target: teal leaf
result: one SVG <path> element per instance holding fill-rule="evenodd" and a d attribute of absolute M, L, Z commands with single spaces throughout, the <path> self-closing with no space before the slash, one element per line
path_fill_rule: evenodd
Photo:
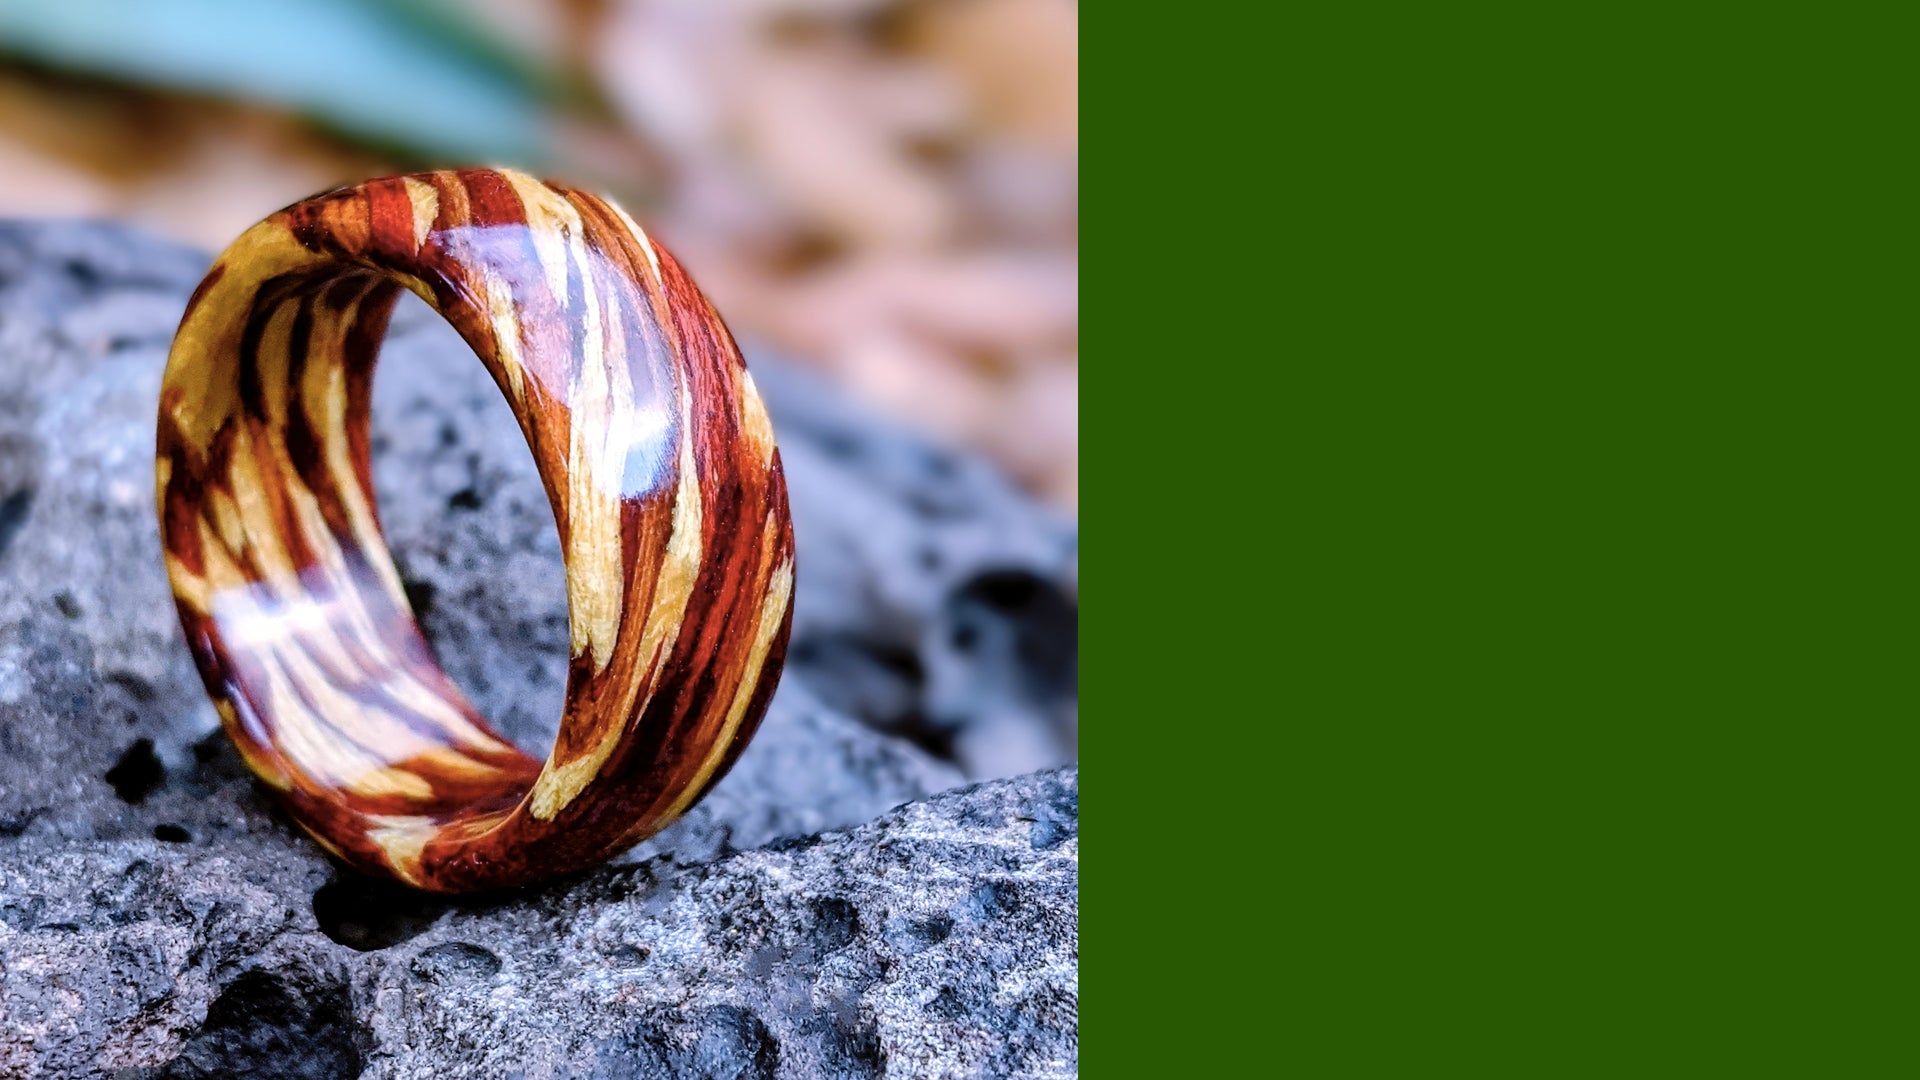
<path fill-rule="evenodd" d="M 360 139 L 431 158 L 537 166 L 549 156 L 547 109 L 522 70 L 499 59 L 508 53 L 473 48 L 474 35 L 437 34 L 414 10 L 362 0 L 6 0 L 0 3 L 0 52 L 47 66 L 127 82 L 226 96 L 282 107 Z"/>

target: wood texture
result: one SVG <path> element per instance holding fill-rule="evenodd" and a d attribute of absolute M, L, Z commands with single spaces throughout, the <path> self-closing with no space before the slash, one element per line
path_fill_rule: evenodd
<path fill-rule="evenodd" d="M 671 823 L 724 774 L 758 725 L 777 681 L 791 624 L 793 547 L 784 480 L 767 413 L 726 327 L 683 270 L 616 206 L 591 194 L 502 170 L 459 170 L 376 180 L 304 200 L 249 229 L 219 258 L 188 304 L 163 381 L 158 438 L 158 504 L 166 560 L 186 636 L 225 726 L 249 764 L 319 843 L 353 866 L 435 891 L 469 891 L 521 884 L 595 864 Z M 373 364 L 399 288 L 414 291 L 461 332 L 507 397 L 545 481 L 566 560 L 572 652 L 564 715 L 553 751 L 543 765 L 490 728 L 434 661 L 411 611 L 379 526 L 371 480 L 368 424 Z"/>

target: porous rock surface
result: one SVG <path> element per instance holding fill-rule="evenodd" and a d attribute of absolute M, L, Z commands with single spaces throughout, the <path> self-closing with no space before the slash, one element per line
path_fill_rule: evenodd
<path fill-rule="evenodd" d="M 174 622 L 152 518 L 152 418 L 170 333 L 207 257 L 107 225 L 0 223 L 0 1077 L 813 1077 L 1062 1076 L 1077 1073 L 1077 852 L 1075 535 L 976 462 L 888 429 L 807 376 L 756 355 L 792 485 L 799 567 L 792 659 L 761 732 L 730 775 L 684 819 L 614 865 L 548 886 L 453 902 L 346 875 L 274 810 L 219 732 Z M 567 645 L 563 573 L 546 499 L 504 404 L 458 337 L 419 307 L 400 312 L 376 381 L 375 449 L 382 514 L 411 596 L 447 669 L 510 736 L 542 755 L 557 718 Z"/>

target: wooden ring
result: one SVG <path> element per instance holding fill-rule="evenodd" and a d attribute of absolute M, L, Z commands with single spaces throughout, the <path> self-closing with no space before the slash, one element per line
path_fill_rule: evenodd
<path fill-rule="evenodd" d="M 310 198 L 255 224 L 221 255 L 189 301 L 163 379 L 157 441 L 158 508 L 167 565 L 186 637 L 228 735 L 301 826 L 348 865 L 432 891 L 460 892 L 511 886 L 583 868 L 614 855 L 672 822 L 724 775 L 759 724 L 777 682 L 791 625 L 793 545 L 784 478 L 764 404 L 719 316 L 674 260 L 608 199 L 504 170 L 458 170 L 379 179 Z M 531 448 L 553 509 L 566 565 L 572 652 L 563 714 L 554 748 L 543 765 L 496 732 L 438 666 L 415 619 L 379 525 L 371 476 L 369 413 L 373 367 L 399 288 L 415 292 L 462 334 L 503 391 Z"/>

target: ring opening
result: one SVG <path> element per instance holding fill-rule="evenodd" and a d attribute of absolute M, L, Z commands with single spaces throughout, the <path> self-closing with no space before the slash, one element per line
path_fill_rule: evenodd
<path fill-rule="evenodd" d="M 204 492 L 227 544 L 207 544 L 208 628 L 222 642 L 229 698 L 243 728 L 278 751 L 298 786 L 343 794 L 358 813 L 452 820 L 489 817 L 511 809 L 534 783 L 543 765 L 493 728 L 438 664 L 421 630 L 381 529 L 373 483 L 369 425 L 374 368 L 399 288 L 368 270 L 333 268 L 273 278 L 262 288 L 240 339 L 239 354 L 216 366 L 234 373 L 241 421 L 211 451 L 210 476 L 230 476 L 231 489 Z"/>

